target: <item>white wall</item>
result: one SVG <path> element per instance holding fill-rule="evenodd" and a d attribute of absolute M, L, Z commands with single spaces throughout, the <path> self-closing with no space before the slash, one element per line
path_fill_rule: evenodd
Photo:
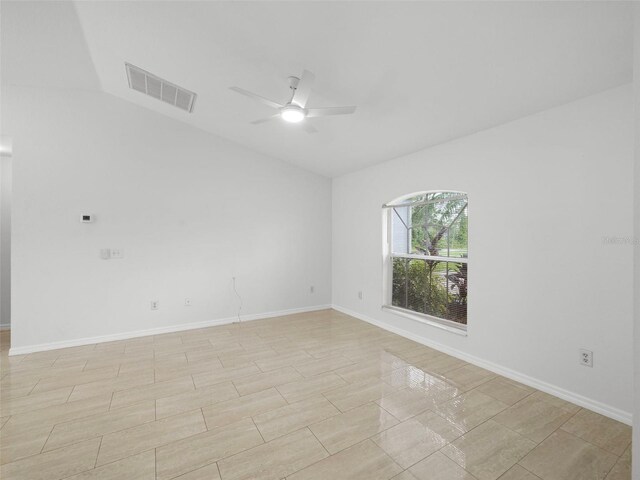
<path fill-rule="evenodd" d="M 330 304 L 331 192 L 330 180 L 267 157 L 106 94 L 86 92 L 9 87 L 3 92 L 2 127 L 13 135 L 13 241 L 12 352 L 17 353 L 46 344 L 234 317 L 238 303 L 231 286 L 234 275 L 244 303 L 243 314 L 254 314 Z M 124 259 L 100 260 L 100 248 L 124 248 Z M 95 223 L 83 224 L 78 221 L 81 213 L 95 214 Z M 161 309 L 151 312 L 150 300 L 159 299 Z M 191 307 L 183 306 L 186 296 L 194 301 Z"/>
<path fill-rule="evenodd" d="M 632 308 L 633 252 L 625 245 L 603 245 L 603 236 L 631 236 L 633 231 L 633 144 L 631 90 L 629 85 L 338 178 L 333 180 L 333 301 L 336 306 L 497 369 L 515 376 L 629 423 L 632 409 Z M 382 204 L 410 192 L 443 189 L 469 193 L 469 235 L 470 275 L 468 336 L 464 337 L 380 310 L 382 299 Z M 583 347 L 594 350 L 594 369 L 578 364 L 578 349 Z M 364 299 L 359 301 L 357 291 L 364 291 Z"/>
<path fill-rule="evenodd" d="M 12 161 L 10 156 L 1 155 L 0 158 L 0 327 L 5 328 L 10 326 L 11 311 L 10 306 L 11 284 L 10 278 L 11 266 L 10 260 L 11 256 L 10 252 L 11 246 L 11 176 Z"/>
<path fill-rule="evenodd" d="M 640 479 L 640 4 L 635 3 L 634 8 L 634 91 L 635 123 L 635 155 L 634 186 L 635 200 L 634 204 L 635 234 L 635 247 L 634 251 L 635 263 L 634 288 L 634 316 L 635 320 L 634 329 L 634 353 L 635 359 L 634 382 L 635 390 L 634 403 L 635 407 L 634 412 L 633 444 L 632 461 L 633 474 L 632 478 L 636 480 Z"/>

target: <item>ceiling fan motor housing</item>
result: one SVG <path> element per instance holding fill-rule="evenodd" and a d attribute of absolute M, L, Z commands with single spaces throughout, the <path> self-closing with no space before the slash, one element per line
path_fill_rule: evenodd
<path fill-rule="evenodd" d="M 289 79 L 290 87 L 292 90 L 296 90 L 298 86 L 300 80 L 298 77 L 294 76 L 289 76 L 288 79 Z"/>

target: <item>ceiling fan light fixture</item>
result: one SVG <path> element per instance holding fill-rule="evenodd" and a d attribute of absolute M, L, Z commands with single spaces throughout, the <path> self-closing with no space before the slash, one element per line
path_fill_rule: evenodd
<path fill-rule="evenodd" d="M 292 123 L 296 123 L 300 122 L 304 119 L 306 115 L 304 110 L 300 107 L 293 105 L 287 105 L 281 109 L 280 114 L 281 118 L 285 121 Z"/>
<path fill-rule="evenodd" d="M 306 118 L 353 114 L 356 110 L 356 106 L 313 108 L 307 108 L 307 102 L 311 93 L 312 85 L 315 77 L 311 72 L 304 70 L 301 77 L 290 77 L 290 88 L 293 93 L 288 102 L 284 104 L 276 102 L 236 86 L 230 87 L 230 89 L 245 96 L 249 97 L 277 111 L 277 112 L 266 118 L 256 120 L 250 123 L 256 125 L 279 119 L 289 123 L 298 123 L 303 122 Z M 315 133 L 318 131 L 310 124 L 305 121 L 301 128 L 308 133 Z"/>

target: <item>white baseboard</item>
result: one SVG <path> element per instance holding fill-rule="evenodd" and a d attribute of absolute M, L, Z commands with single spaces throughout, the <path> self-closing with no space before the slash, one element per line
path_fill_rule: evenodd
<path fill-rule="evenodd" d="M 176 332 L 221 325 L 233 323 L 237 321 L 237 317 L 230 317 L 226 318 L 205 321 L 186 324 L 176 325 L 136 331 L 92 337 L 34 345 L 9 348 L 9 356 L 26 354 L 38 352 L 114 341 L 123 340 L 145 336 Z M 243 322 L 309 312 L 330 309 L 332 305 L 318 305 L 316 306 L 298 308 L 254 314 L 242 315 L 240 320 Z"/>
<path fill-rule="evenodd" d="M 0 331 L 5 330 L 10 330 L 11 326 L 10 324 L 0 324 Z"/>
<path fill-rule="evenodd" d="M 593 400 L 578 394 L 510 369 L 501 365 L 485 360 L 441 344 L 399 328 L 390 325 L 359 313 L 337 305 L 332 305 L 333 309 L 369 323 L 391 332 L 440 351 L 485 369 L 575 404 L 632 426 L 632 413 L 624 411 L 606 404 Z"/>

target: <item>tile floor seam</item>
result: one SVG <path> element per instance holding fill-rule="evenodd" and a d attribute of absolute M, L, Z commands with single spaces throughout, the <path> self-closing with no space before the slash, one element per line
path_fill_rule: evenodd
<path fill-rule="evenodd" d="M 461 437 L 457 437 L 457 438 L 451 441 L 448 441 L 443 445 L 436 450 L 432 452 L 426 456 L 416 461 L 404 470 L 407 470 L 438 452 L 439 452 L 454 441 Z M 386 451 L 383 447 L 379 445 L 373 440 L 372 441 L 387 453 L 386 452 Z M 370 437 L 371 440 L 374 437 Z"/>
<path fill-rule="evenodd" d="M 344 387 L 351 385 L 348 381 L 345 385 L 338 385 L 330 388 L 319 393 L 324 395 L 325 393 L 329 393 L 338 389 Z M 292 382 L 288 382 L 290 383 L 294 383 L 298 381 L 302 381 L 307 380 L 315 377 L 307 377 L 300 380 L 299 380 Z M 307 396 L 296 401 L 304 400 L 312 397 L 317 394 L 313 394 L 308 396 Z M 327 374 L 332 372 L 325 372 L 325 373 L 318 375 L 318 376 Z M 297 402 L 292 402 L 295 403 Z"/>
<path fill-rule="evenodd" d="M 536 478 L 542 480 L 542 479 L 521 464 L 520 465 L 520 460 L 515 464 L 519 466 L 527 472 L 534 476 Z M 506 471 L 505 474 L 507 473 Z M 499 478 L 498 480 L 500 480 Z M 524 457 L 523 458 L 524 460 Z"/>
<path fill-rule="evenodd" d="M 5 422 L 0 426 L 0 430 L 10 421 L 13 416 L 14 415 L 9 415 L 8 417 L 7 415 Z"/>
<path fill-rule="evenodd" d="M 604 480 L 608 477 L 608 476 L 613 470 L 616 466 L 621 460 L 621 457 L 619 457 L 613 464 L 610 469 L 609 469 L 604 477 L 603 476 Z"/>
<path fill-rule="evenodd" d="M 48 454 L 71 446 L 80 444 L 88 441 L 93 440 L 98 437 L 94 437 L 89 439 L 85 439 L 53 449 L 43 453 L 37 453 L 25 456 L 6 463 L 1 466 L 5 467 L 14 463 L 21 462 L 25 460 L 30 458 L 34 458 L 44 454 Z M 112 461 L 108 463 L 113 463 Z M 93 469 L 88 469 L 91 470 Z"/>
<path fill-rule="evenodd" d="M 531 439 L 507 426 L 504 425 L 494 420 L 493 420 L 495 416 L 485 420 L 485 421 L 465 433 L 456 439 L 454 441 L 459 439 L 473 431 L 489 421 L 492 420 L 499 425 L 504 428 L 535 444 L 530 450 L 514 463 L 514 465 L 517 464 L 526 457 L 538 447 L 542 442 L 538 443 Z M 459 464 L 454 460 L 447 455 L 442 453 L 449 458 L 461 467 L 464 468 L 463 466 Z M 504 475 L 509 471 L 508 470 L 502 474 Z M 545 438 L 545 440 L 550 436 L 551 434 Z M 509 469 L 513 468 L 513 464 L 510 468 Z M 445 447 L 443 446 L 440 450 L 441 450 Z M 501 479 L 499 476 L 497 480 Z M 555 431 L 551 433 L 555 433 L 556 429 Z M 500 414 L 498 413 L 496 416 Z"/>
<path fill-rule="evenodd" d="M 237 398 L 243 397 L 242 396 L 238 390 L 236 385 L 235 384 L 233 380 L 230 380 L 230 382 L 234 388 L 234 389 L 238 395 L 238 396 Z"/>
<path fill-rule="evenodd" d="M 573 433 L 561 428 L 567 423 L 581 412 L 585 410 L 588 411 L 590 410 L 583 408 L 579 408 L 581 409 L 577 411 L 559 427 L 554 432 L 554 433 L 558 430 L 562 429 L 565 433 L 568 433 L 591 445 L 600 449 L 606 452 L 621 458 L 624 454 L 627 448 L 633 443 L 630 439 L 629 443 L 625 447 L 622 454 L 618 454 L 607 449 L 601 446 L 599 446 Z M 618 422 L 621 423 L 623 422 Z"/>
<path fill-rule="evenodd" d="M 99 468 L 103 468 L 104 467 L 133 457 L 150 451 L 156 448 L 150 449 L 145 450 L 110 462 L 97 466 L 97 462 L 99 454 L 99 450 L 96 458 L 96 465 L 92 468 L 87 469 L 80 472 L 76 472 L 68 476 L 60 477 L 54 480 L 64 480 L 73 477 L 73 476 L 93 471 Z M 101 447 L 101 442 L 99 448 Z M 77 442 L 80 443 L 82 442 Z"/>
<path fill-rule="evenodd" d="M 278 388 L 280 386 L 276 386 L 275 389 L 278 393 L 285 401 L 288 404 L 286 405 L 291 405 L 297 402 L 289 402 L 287 399 Z M 300 400 L 301 399 L 297 400 L 300 401 Z"/>
<path fill-rule="evenodd" d="M 218 469 L 218 473 L 220 476 L 220 472 L 217 463 L 220 460 L 216 460 L 209 463 L 204 464 L 200 464 L 192 470 L 186 471 L 181 473 L 166 480 L 180 480 L 180 478 L 184 476 L 197 471 L 201 469 L 215 464 L 217 469 Z M 249 450 L 245 450 L 241 451 L 236 453 L 242 453 L 247 451 Z M 156 474 L 156 479 L 157 477 L 157 472 Z M 227 458 L 229 457 L 224 457 Z"/>
<path fill-rule="evenodd" d="M 318 463 L 330 457 L 336 455 L 334 454 L 330 454 L 327 450 L 328 456 L 307 465 L 291 473 L 284 478 L 286 478 L 295 474 Z M 315 437 L 315 436 L 311 430 L 307 427 L 303 427 L 293 432 L 289 433 L 292 434 L 303 430 L 306 429 Z M 322 443 L 318 440 L 320 444 L 326 452 L 326 449 Z M 366 441 L 369 439 L 366 439 L 362 441 Z M 359 442 L 359 443 L 363 443 L 361 442 Z"/>
<path fill-rule="evenodd" d="M 95 468 L 91 468 L 89 469 L 83 470 L 79 472 L 75 472 L 70 475 L 66 475 L 61 477 L 57 477 L 54 479 L 51 480 L 66 480 L 78 475 L 84 474 L 88 472 L 95 470 Z"/>
<path fill-rule="evenodd" d="M 319 438 L 318 438 L 310 427 L 312 426 L 310 424 L 303 428 L 307 428 L 322 447 L 324 450 L 328 455 L 328 456 L 332 456 L 332 455 L 328 450 L 326 447 Z M 320 422 L 316 422 L 316 424 L 318 423 Z M 333 417 L 328 417 L 331 418 Z M 329 457 L 324 457 L 327 458 Z"/>
<path fill-rule="evenodd" d="M 596 448 L 610 455 L 612 455 L 616 457 L 616 461 L 623 456 L 612 452 L 587 440 L 584 439 L 577 435 L 565 430 L 561 430 L 565 433 L 577 439 L 590 445 L 591 446 Z M 561 429 L 559 428 L 552 433 L 556 433 L 556 432 Z M 549 438 L 548 436 L 545 440 Z"/>
<path fill-rule="evenodd" d="M 457 462 L 441 451 L 445 446 L 441 447 L 441 448 L 425 457 L 418 462 L 417 462 L 409 468 L 413 467 L 419 463 L 433 456 L 437 453 L 439 453 L 452 462 L 460 468 L 466 473 L 471 476 L 473 480 L 478 480 L 478 478 Z M 499 476 L 496 480 L 500 480 Z M 501 476 L 504 475 L 505 471 Z"/>
<path fill-rule="evenodd" d="M 30 390 L 25 396 L 26 396 L 30 395 L 40 382 L 42 380 L 39 378 L 35 385 Z M 73 393 L 73 388 L 72 391 Z M 75 389 L 75 386 L 74 387 Z"/>
<path fill-rule="evenodd" d="M 87 361 L 85 361 L 81 370 L 81 372 L 85 372 L 85 369 L 88 363 L 88 359 Z"/>
<path fill-rule="evenodd" d="M 95 469 L 97 465 L 97 463 L 99 456 L 100 451 L 103 439 L 104 439 L 104 435 L 100 437 L 100 441 L 98 449 L 95 460 L 93 469 Z"/>
<path fill-rule="evenodd" d="M 404 469 L 407 470 L 411 468 L 417 464 L 430 457 L 436 453 L 441 451 L 441 450 L 452 442 L 448 442 L 436 450 L 421 458 L 410 465 L 410 466 Z M 373 440 L 373 436 L 374 437 L 385 431 L 389 430 L 389 429 L 394 427 L 393 426 L 388 429 L 380 432 L 369 437 L 365 440 L 370 440 L 383 451 L 388 456 L 397 464 L 393 458 L 383 447 Z M 400 468 L 404 468 L 399 463 Z M 400 425 L 399 423 L 394 426 Z"/>
<path fill-rule="evenodd" d="M 211 431 L 215 429 L 220 427 L 209 428 L 209 426 L 206 420 L 206 416 L 204 413 L 204 412 L 203 408 L 206 408 L 204 407 L 200 407 L 200 409 L 199 409 L 203 418 L 205 425 L 206 431 Z M 170 418 L 168 417 L 163 417 L 166 418 Z"/>
<path fill-rule="evenodd" d="M 209 430 L 204 430 L 204 431 L 193 434 L 186 437 L 175 440 L 152 447 L 135 453 L 124 456 L 103 464 L 99 465 L 94 468 L 101 468 L 107 465 L 122 461 L 131 457 L 154 450 L 154 451 L 159 448 L 164 447 L 172 443 L 181 441 L 203 433 L 205 433 Z M 95 459 L 97 463 L 97 461 L 98 457 Z M 76 443 L 81 443 L 80 441 Z"/>
<path fill-rule="evenodd" d="M 111 411 L 111 407 L 113 402 L 114 394 L 115 396 L 116 391 L 112 391 L 111 394 L 111 398 L 109 404 L 108 411 Z"/>
<path fill-rule="evenodd" d="M 558 427 L 554 430 L 541 441 L 539 442 L 517 431 L 513 428 L 502 423 L 494 419 L 499 415 L 510 408 L 511 406 L 504 409 L 493 416 L 487 419 L 467 432 L 465 432 L 465 435 L 469 433 L 470 431 L 475 429 L 490 420 L 493 420 L 494 422 L 516 434 L 536 444 L 536 447 L 559 429 L 561 427 Z"/>
<path fill-rule="evenodd" d="M 368 403 L 373 403 L 375 404 L 398 421 L 400 423 L 411 419 L 426 412 L 429 409 L 420 412 L 411 416 L 404 420 L 402 420 L 390 412 L 377 402 L 381 400 L 379 399 Z M 346 410 L 348 411 L 352 410 L 351 408 L 350 410 Z M 357 408 L 359 407 L 354 407 Z"/>
<path fill-rule="evenodd" d="M 386 428 L 375 433 L 359 441 L 352 445 L 347 446 L 331 455 L 334 455 L 351 447 L 358 444 L 364 442 L 362 441 L 370 440 L 376 445 L 384 451 L 385 450 L 381 447 L 374 441 L 372 439 L 376 436 L 404 422 L 401 421 L 390 413 L 385 410 L 384 408 L 377 404 L 373 401 L 371 401 L 358 407 L 354 407 L 354 409 L 363 407 L 369 405 L 374 405 L 378 407 L 383 410 L 396 420 L 398 421 L 398 423 L 391 425 Z M 332 416 L 314 423 L 307 426 L 311 432 L 315 437 L 315 434 L 310 427 L 317 424 L 329 419 L 334 418 L 347 412 L 342 412 Z M 323 446 L 324 448 L 324 444 L 318 439 Z M 404 420 L 406 421 L 410 419 Z M 413 418 L 415 417 L 410 417 Z"/>
<path fill-rule="evenodd" d="M 545 437 L 542 441 L 536 443 L 539 445 L 559 430 L 562 429 L 562 425 L 563 426 L 573 418 L 583 409 L 581 408 L 575 412 L 560 425 Z M 603 450 L 605 450 L 600 447 L 597 447 Z M 563 430 L 564 433 L 567 430 Z M 574 436 L 578 437 L 575 435 L 574 435 Z M 566 432 L 569 433 L 571 432 Z M 586 442 L 589 443 L 591 442 Z"/>
<path fill-rule="evenodd" d="M 252 416 L 250 417 L 249 417 L 252 421 L 253 424 L 260 435 L 264 445 L 265 444 L 267 443 L 267 442 L 262 434 L 262 433 L 255 422 L 254 418 Z"/>
<path fill-rule="evenodd" d="M 519 403 L 519 402 L 527 399 L 535 394 L 537 390 L 533 389 L 532 390 L 528 395 L 527 395 L 517 402 L 515 403 Z M 519 386 L 518 388 L 520 388 Z"/>
<path fill-rule="evenodd" d="M 370 441 L 378 448 L 383 452 L 384 456 L 388 457 L 391 462 L 395 465 L 402 471 L 403 467 L 394 460 L 382 447 L 378 445 L 372 440 L 370 439 L 373 437 L 369 437 L 364 441 Z"/>
<path fill-rule="evenodd" d="M 465 432 L 453 441 L 455 441 L 469 434 L 483 425 L 490 421 L 493 421 L 499 425 L 525 439 L 534 443 L 535 442 L 526 437 L 510 428 L 499 423 L 493 420 L 495 416 L 488 418 L 472 428 Z M 440 416 L 446 420 L 448 420 L 447 418 Z M 438 414 L 437 412 L 434 413 Z"/>
<path fill-rule="evenodd" d="M 55 427 L 55 425 L 52 425 L 48 435 L 40 450 L 39 454 L 42 454 L 47 443 L 48 442 Z"/>
<path fill-rule="evenodd" d="M 341 413 L 345 413 L 333 403 L 330 399 L 326 397 L 325 393 L 323 392 L 324 393 L 320 393 L 320 397 L 321 396 L 327 401 L 335 408 Z"/>
<path fill-rule="evenodd" d="M 448 418 L 438 411 L 427 408 L 427 409 L 411 416 L 406 419 L 405 421 L 409 420 L 419 415 L 426 413 L 427 411 L 431 411 L 440 417 L 447 421 L 451 423 L 455 423 L 450 419 Z M 458 397 L 453 398 L 439 403 L 446 403 Z M 480 424 L 479 424 L 468 431 L 463 434 L 465 434 L 472 430 L 473 429 L 477 428 Z M 483 421 L 481 424 L 485 422 L 494 417 L 492 417 Z M 437 402 L 435 406 L 439 405 Z M 381 406 L 381 408 L 385 408 L 383 407 Z"/>
<path fill-rule="evenodd" d="M 522 403 L 526 403 L 524 402 L 536 392 L 534 391 L 529 395 L 519 400 L 515 403 L 508 408 L 510 408 L 515 407 Z M 538 401 L 549 404 L 548 403 L 541 399 L 537 399 Z"/>
<path fill-rule="evenodd" d="M 207 424 L 206 417 L 203 410 L 204 407 L 200 407 L 199 410 L 205 426 L 206 431 L 212 431 L 213 429 L 211 430 L 209 429 Z M 169 417 L 165 417 L 162 419 L 167 418 L 171 418 Z M 179 414 L 180 415 L 183 413 Z M 199 432 L 202 433 L 204 432 Z M 193 434 L 196 435 L 198 434 Z M 185 437 L 188 438 L 190 437 Z"/>
<path fill-rule="evenodd" d="M 142 422 L 135 425 L 107 432 L 107 433 L 92 436 L 66 444 L 57 447 L 44 453 L 46 453 L 90 440 L 107 435 L 118 433 L 158 421 L 158 420 L 150 420 L 148 421 Z M 52 428 L 52 433 L 56 426 L 80 422 L 90 418 L 118 411 L 118 410 L 127 408 L 145 403 L 151 402 L 153 400 L 145 400 L 141 402 L 116 408 L 116 409 L 94 414 L 84 417 L 63 422 L 56 423 Z M 164 417 L 160 420 L 163 420 L 188 413 L 194 412 L 198 409 L 194 409 L 185 412 L 181 412 L 170 416 Z"/>
<path fill-rule="evenodd" d="M 69 400 L 75 388 L 75 385 L 74 385 L 66 399 L 61 405 L 70 403 Z M 47 408 L 46 406 L 45 408 Z"/>

